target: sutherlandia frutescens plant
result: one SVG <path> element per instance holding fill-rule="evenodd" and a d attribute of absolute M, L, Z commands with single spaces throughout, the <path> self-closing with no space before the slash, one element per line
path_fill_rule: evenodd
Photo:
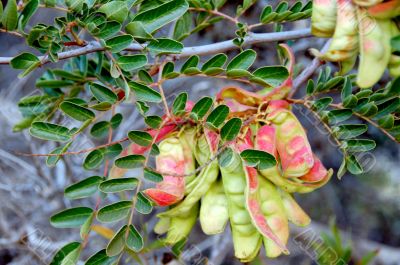
<path fill-rule="evenodd" d="M 263 244 L 266 256 L 273 258 L 290 252 L 286 246 L 289 236 L 289 221 L 299 226 L 307 226 L 311 220 L 293 198 L 292 193 L 308 193 L 326 184 L 334 173 L 331 169 L 326 169 L 309 144 L 306 131 L 292 111 L 293 104 L 304 106 L 320 120 L 343 154 L 343 163 L 337 175 L 341 177 L 348 171 L 353 174 L 360 174 L 364 171 L 357 159 L 357 154 L 375 149 L 375 142 L 365 136 L 369 123 L 397 143 L 400 139 L 400 78 L 394 79 L 383 85 L 375 86 L 387 68 L 394 77 L 399 75 L 400 36 L 397 24 L 399 0 L 383 1 L 320 0 L 306 3 L 298 2 L 291 4 L 281 0 L 276 7 L 267 6 L 257 11 L 258 1 L 243 1 L 232 16 L 222 11 L 227 0 L 114 1 L 44 1 L 34 0 L 17 2 L 10 0 L 4 8 L 0 5 L 1 32 L 19 36 L 43 56 L 25 52 L 12 58 L 0 57 L 0 62 L 22 70 L 21 77 L 48 63 L 67 59 L 61 69 L 49 68 L 35 83 L 41 95 L 25 97 L 18 104 L 24 118 L 14 126 L 15 131 L 29 129 L 30 134 L 37 138 L 58 143 L 57 148 L 46 154 L 31 154 L 47 157 L 47 165 L 54 166 L 63 156 L 86 153 L 82 169 L 95 174 L 65 188 L 65 196 L 72 201 L 97 195 L 97 203 L 92 207 L 75 206 L 56 213 L 50 220 L 53 226 L 61 228 L 80 228 L 81 240 L 67 244 L 55 256 L 51 264 L 74 264 L 85 258 L 85 264 L 117 264 L 124 254 L 139 261 L 151 243 L 144 240 L 142 227 L 133 224 L 138 214 L 150 214 L 154 206 L 166 209 L 159 213 L 155 233 L 167 235 L 161 241 L 167 245 L 183 244 L 198 219 L 205 234 L 217 234 L 224 231 L 228 222 L 231 228 L 235 256 L 243 262 L 254 260 Z M 188 77 L 215 78 L 236 81 L 244 86 L 257 88 L 255 92 L 236 86 L 221 88 L 217 95 L 206 96 L 195 102 L 190 101 L 186 92 L 181 93 L 171 102 L 167 102 L 163 86 L 169 80 Z M 334 38 L 325 52 L 312 51 L 318 58 L 295 77 L 295 59 L 290 46 L 295 39 L 311 37 L 312 33 L 317 36 Z M 185 47 L 185 39 L 216 23 L 231 23 L 236 29 L 233 40 L 201 46 Z M 124 103 L 139 113 L 148 127 L 141 130 L 128 131 L 125 138 L 114 140 L 113 135 L 125 121 L 118 108 Z M 258 56 L 250 45 L 262 42 L 281 42 L 276 49 L 282 65 L 266 66 L 250 69 Z M 110 241 L 90 257 L 80 257 L 83 249 L 90 243 L 90 233 L 100 227 L 111 233 Z M 65 16 L 56 17 L 52 25 L 29 25 L 30 18 L 41 8 L 51 8 L 63 12 Z M 71 151 L 73 143 L 86 132 L 105 143 L 86 149 Z M 321 69 L 317 80 L 310 79 L 323 60 L 339 62 L 341 70 L 333 76 L 329 66 Z M 293 22 L 311 17 L 312 29 L 284 31 Z M 258 12 L 260 19 L 256 24 L 247 24 L 242 15 L 247 12 Z M 164 115 L 160 116 L 147 114 L 154 103 L 163 103 Z M 275 23 L 275 32 L 253 33 L 253 29 Z M 134 178 L 124 174 L 128 169 L 142 168 L 142 174 Z M 356 74 L 346 75 L 353 67 L 360 53 L 359 70 Z M 223 53 L 235 48 L 241 51 L 231 59 Z M 143 181 L 155 182 L 152 188 L 143 189 Z M 109 202 L 108 194 L 115 194 L 120 200 Z M 304 82 L 305 96 L 296 97 Z M 64 118 L 72 120 L 68 126 L 59 122 Z M 180 69 L 174 64 L 182 61 Z M 155 169 L 150 165 L 155 158 Z"/>

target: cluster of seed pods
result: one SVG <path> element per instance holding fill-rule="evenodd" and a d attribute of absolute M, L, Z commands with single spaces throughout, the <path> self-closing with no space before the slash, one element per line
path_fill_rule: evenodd
<path fill-rule="evenodd" d="M 291 110 L 290 104 L 285 100 L 292 86 L 292 76 L 294 61 L 293 55 L 288 46 L 282 45 L 287 57 L 289 77 L 278 87 L 270 88 L 268 92 L 252 93 L 237 87 L 229 87 L 222 89 L 216 98 L 217 104 L 226 104 L 230 109 L 230 115 L 244 118 L 251 116 L 253 120 L 241 128 L 241 132 L 235 140 L 228 142 L 222 142 L 219 131 L 209 129 L 202 124 L 188 123 L 178 126 L 174 124 L 166 126 L 160 130 L 152 129 L 148 131 L 159 144 L 160 153 L 156 157 L 156 170 L 163 173 L 163 181 L 143 192 L 158 206 L 165 207 L 165 211 L 158 214 L 159 221 L 154 229 L 157 234 L 166 234 L 165 240 L 166 244 L 174 244 L 188 237 L 198 218 L 204 234 L 211 235 L 222 233 L 228 223 L 230 224 L 235 256 L 243 262 L 248 262 L 256 258 L 263 244 L 267 256 L 273 258 L 289 252 L 286 246 L 289 235 L 289 221 L 299 226 L 307 226 L 310 222 L 310 218 L 297 203 L 293 197 L 292 193 L 308 193 L 326 184 L 332 175 L 332 170 L 327 170 L 312 151 L 304 128 Z M 276 166 L 261 170 L 248 166 L 239 154 L 246 149 L 261 150 L 274 156 L 277 162 Z M 148 149 L 132 143 L 123 155 L 131 153 L 142 154 Z M 112 177 L 117 177 L 123 174 L 122 169 L 113 168 Z M 174 117 L 175 122 L 179 122 L 182 117 Z M 187 117 L 190 111 L 192 104 L 187 107 Z M 225 148 L 224 153 L 220 152 L 221 148 Z"/>
<path fill-rule="evenodd" d="M 362 88 L 367 88 L 372 86 L 378 82 L 387 68 L 392 76 L 400 76 L 400 56 L 393 53 L 391 45 L 391 38 L 400 35 L 400 31 L 394 20 L 394 18 L 400 15 L 400 0 L 314 0 L 312 12 L 312 33 L 316 36 L 333 38 L 327 51 L 322 53 L 314 49 L 311 50 L 314 55 L 326 61 L 339 62 L 340 66 L 340 74 L 344 74 L 352 70 L 359 54 L 359 63 L 357 79 L 358 86 Z"/>

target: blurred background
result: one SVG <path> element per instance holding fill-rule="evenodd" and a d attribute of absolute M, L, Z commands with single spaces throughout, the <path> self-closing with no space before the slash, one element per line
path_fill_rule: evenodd
<path fill-rule="evenodd" d="M 342 255 L 349 255 L 347 249 L 351 249 L 351 264 L 362 264 L 362 257 L 366 262 L 371 256 L 371 264 L 400 265 L 400 185 L 399 146 L 371 127 L 369 135 L 377 141 L 378 148 L 362 157 L 361 161 L 368 169 L 365 174 L 357 176 L 347 174 L 340 181 L 335 177 L 324 187 L 310 194 L 296 196 L 300 204 L 313 219 L 311 226 L 302 229 L 293 227 L 289 245 L 291 255 L 272 260 L 265 259 L 263 253 L 253 264 L 343 264 L 339 260 Z M 79 235 L 66 229 L 56 229 L 49 225 L 49 218 L 53 213 L 71 205 L 71 201 L 63 198 L 63 190 L 67 185 L 96 173 L 84 171 L 81 166 L 84 156 L 66 156 L 53 169 L 45 166 L 45 158 L 19 156 L 16 152 L 33 153 L 47 153 L 55 147 L 51 144 L 31 138 L 28 132 L 12 133 L 12 127 L 21 117 L 16 103 L 22 97 L 40 92 L 35 89 L 35 80 L 48 68 L 63 66 L 60 62 L 55 64 L 48 64 L 22 79 L 17 78 L 18 72 L 6 65 L 0 65 L 0 238 L 0 264 L 48 264 L 56 250 L 68 242 L 78 239 Z M 180 260 L 175 260 L 171 249 L 165 248 L 155 250 L 152 255 L 147 255 L 149 264 L 239 264 L 233 256 L 229 229 L 222 235 L 206 237 L 197 226 L 191 235 Z M 342 159 L 341 154 L 327 138 L 327 134 L 310 115 L 299 107 L 295 111 L 307 129 L 312 146 L 325 165 L 337 171 Z M 170 103 L 180 91 L 188 91 L 191 101 L 206 95 L 215 95 L 216 91 L 234 82 L 204 78 L 189 78 L 166 82 L 165 90 Z M 205 44 L 234 38 L 233 29 L 228 31 L 225 22 L 221 22 L 184 41 L 187 46 Z M 307 51 L 310 47 L 321 48 L 326 40 L 308 38 L 289 43 L 295 51 L 299 72 L 313 60 Z M 127 118 L 113 138 L 122 138 L 128 130 L 144 128 L 144 124 L 130 103 L 122 103 L 118 110 Z M 21 38 L 0 32 L 0 56 L 14 56 L 29 49 Z M 274 44 L 259 44 L 252 47 L 258 51 L 258 60 L 255 66 L 278 64 Z M 41 22 L 50 23 L 58 14 L 52 9 L 40 9 L 33 18 L 33 25 Z M 256 5 L 245 14 L 249 23 L 255 22 L 265 4 L 275 5 L 277 1 L 258 1 Z M 98 235 L 93 235 L 85 257 L 106 244 L 107 240 Z M 146 224 L 149 240 L 156 236 L 151 232 L 156 220 L 152 216 L 136 221 Z M 309 27 L 308 20 L 283 25 L 284 30 Z M 75 150 L 99 143 L 87 136 Z M 222 11 L 233 14 L 233 7 L 241 1 L 230 1 Z M 272 26 L 256 28 L 261 32 L 273 31 Z M 94 206 L 94 201 L 88 199 L 85 204 Z M 227 54 L 232 57 L 238 51 L 232 51 Z M 321 257 L 334 257 L 338 259 L 332 258 L 324 261 Z"/>

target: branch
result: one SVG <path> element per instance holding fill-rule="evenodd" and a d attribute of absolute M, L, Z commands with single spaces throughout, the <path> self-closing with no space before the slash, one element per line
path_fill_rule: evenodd
<path fill-rule="evenodd" d="M 263 42 L 272 42 L 303 38 L 312 36 L 310 29 L 302 29 L 300 30 L 288 31 L 284 32 L 262 33 L 250 33 L 244 40 L 244 45 L 250 45 Z M 227 41 L 219 42 L 211 44 L 191 47 L 185 47 L 179 57 L 188 57 L 194 55 L 204 55 L 227 51 L 230 50 L 240 48 L 233 43 L 232 39 Z M 105 50 L 99 42 L 93 41 L 88 43 L 85 47 L 79 48 L 72 50 L 58 53 L 58 59 L 61 60 L 67 59 L 73 57 Z M 137 44 L 132 44 L 126 48 L 125 51 L 142 51 L 147 47 Z M 13 57 L 0 57 L 0 64 L 9 64 Z M 40 56 L 39 58 L 44 64 L 50 62 L 49 56 Z"/>

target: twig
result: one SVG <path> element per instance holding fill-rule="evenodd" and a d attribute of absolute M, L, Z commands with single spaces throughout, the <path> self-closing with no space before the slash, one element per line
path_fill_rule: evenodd
<path fill-rule="evenodd" d="M 20 37 L 24 37 L 23 35 L 15 31 L 8 31 L 4 29 L 0 29 L 0 32 L 6 33 L 16 36 Z"/>
<path fill-rule="evenodd" d="M 245 37 L 243 45 L 250 45 L 258 43 L 262 43 L 280 41 L 303 38 L 312 37 L 310 29 L 301 29 L 292 31 L 268 33 L 249 33 L 249 36 Z M 232 42 L 234 40 L 226 40 L 228 41 L 219 42 L 211 44 L 191 47 L 185 47 L 179 57 L 188 57 L 194 55 L 204 55 L 217 53 L 240 48 Z M 82 55 L 106 50 L 104 46 L 103 48 L 100 43 L 96 41 L 91 41 L 84 47 L 78 48 L 68 51 L 58 53 L 58 59 L 62 60 Z M 124 51 L 141 51 L 147 47 L 135 43 L 127 47 Z M 9 64 L 13 57 L 0 57 L 0 64 Z M 51 62 L 47 55 L 44 59 L 44 63 Z M 39 60 L 43 59 L 43 56 L 39 56 Z"/>
<path fill-rule="evenodd" d="M 219 10 L 210 10 L 203 8 L 189 8 L 190 11 L 206 12 L 213 15 L 221 17 L 235 24 L 237 24 L 239 22 L 238 19 L 235 18 L 223 13 L 218 11 Z"/>

